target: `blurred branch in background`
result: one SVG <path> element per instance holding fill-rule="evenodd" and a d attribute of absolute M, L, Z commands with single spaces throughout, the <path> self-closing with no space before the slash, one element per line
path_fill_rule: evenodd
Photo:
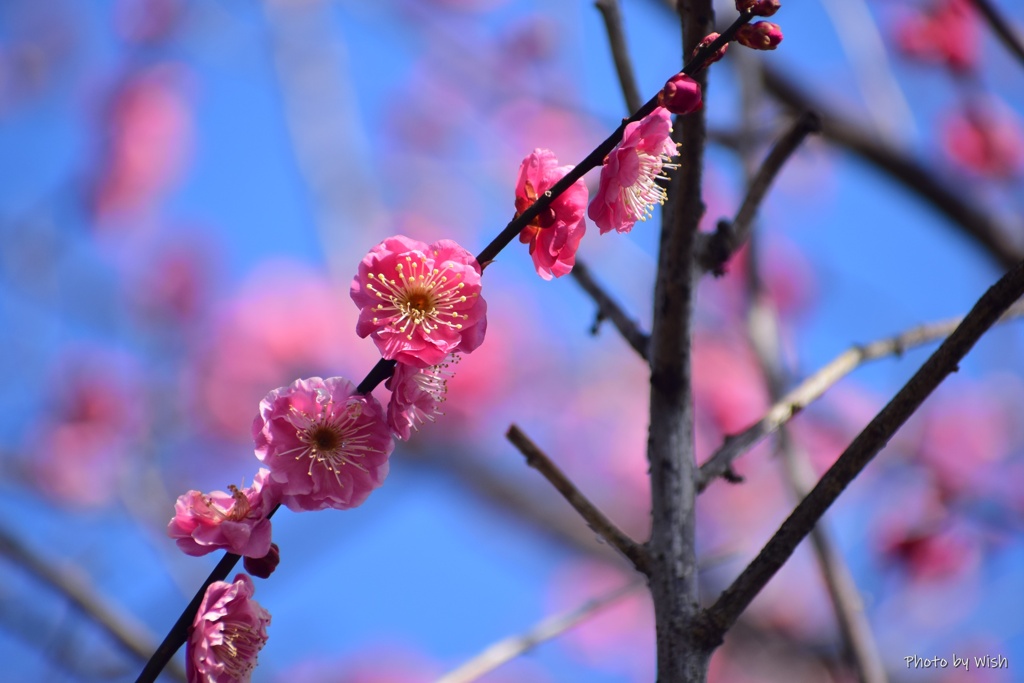
<path fill-rule="evenodd" d="M 701 465 L 698 480 L 698 490 L 703 491 L 715 479 L 726 474 L 732 462 L 764 438 L 773 433 L 814 401 L 821 397 L 828 389 L 863 363 L 895 355 L 899 355 L 912 348 L 947 337 L 964 321 L 963 317 L 954 320 L 921 325 L 896 336 L 882 339 L 863 345 L 854 346 L 842 353 L 775 402 L 763 418 L 741 433 L 727 437 L 724 443 Z M 1024 316 L 1024 302 L 1010 307 L 998 322 L 1005 322 Z"/>
<path fill-rule="evenodd" d="M 93 621 L 127 652 L 140 662 L 146 661 L 156 646 L 156 640 L 148 633 L 146 628 L 129 614 L 111 604 L 101 597 L 98 589 L 78 574 L 55 566 L 31 551 L 5 529 L 0 528 L 0 552 L 11 562 L 66 598 L 82 615 Z M 178 680 L 185 681 L 185 672 L 176 662 L 171 662 L 166 669 Z"/>

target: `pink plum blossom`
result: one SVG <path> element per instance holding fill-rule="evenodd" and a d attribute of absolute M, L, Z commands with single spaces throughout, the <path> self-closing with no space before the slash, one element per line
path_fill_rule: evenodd
<path fill-rule="evenodd" d="M 273 390 L 263 400 L 252 427 L 257 456 L 271 470 L 270 478 L 281 493 L 281 502 L 294 511 L 353 508 L 364 502 L 371 492 L 382 484 L 388 472 L 388 459 L 394 445 L 382 408 L 373 396 L 356 394 L 354 385 L 345 378 L 313 378 L 296 380 L 289 386 Z"/>
<path fill-rule="evenodd" d="M 191 490 L 179 497 L 175 505 L 175 514 L 167 528 L 168 535 L 176 540 L 178 546 L 186 555 L 199 556 L 221 549 L 242 556 L 260 558 L 269 552 L 271 544 L 271 524 L 268 515 L 276 503 L 276 493 L 273 486 L 266 486 L 270 471 L 262 467 L 256 476 L 252 487 L 241 489 L 230 485 L 230 493 L 217 491 L 207 494 Z"/>
<path fill-rule="evenodd" d="M 520 233 L 520 241 L 528 245 L 538 275 L 547 280 L 569 273 L 575 263 L 575 255 L 586 228 L 584 218 L 588 195 L 585 183 L 582 177 L 558 197 Z M 525 211 L 541 196 L 571 170 L 573 166 L 558 166 L 557 159 L 551 150 L 537 148 L 521 164 L 516 185 L 516 206 L 517 216 Z"/>
<path fill-rule="evenodd" d="M 919 61 L 930 63 L 943 63 L 954 71 L 961 72 L 971 70 L 978 61 L 980 53 L 980 30 L 970 2 L 966 0 L 940 0 L 928 12 L 911 14 L 898 22 L 896 28 L 896 42 L 904 54 Z"/>
<path fill-rule="evenodd" d="M 232 583 L 217 581 L 208 587 L 195 617 L 186 647 L 187 683 L 247 683 L 257 663 L 257 656 L 269 637 L 266 630 L 271 620 L 270 614 L 253 599 L 254 585 L 251 579 L 243 574 L 238 574 Z"/>
<path fill-rule="evenodd" d="M 384 358 L 424 368 L 440 363 L 448 354 L 458 351 L 469 353 L 482 343 L 486 329 L 486 303 L 480 295 L 481 268 L 472 254 L 451 240 L 442 240 L 429 245 L 403 236 L 393 236 L 376 246 L 361 262 L 350 289 L 351 297 L 361 310 L 356 330 L 359 337 L 371 336 Z"/>
<path fill-rule="evenodd" d="M 1024 130 L 1014 114 L 997 102 L 978 100 L 963 110 L 954 112 L 944 121 L 941 131 L 941 143 L 947 155 L 962 168 L 982 176 L 993 178 L 1011 178 L 1019 174 L 1024 166 Z"/>
<path fill-rule="evenodd" d="M 657 107 L 652 113 L 640 120 L 626 125 L 621 143 L 608 154 L 602 167 L 597 195 L 589 207 L 589 216 L 604 234 L 614 229 L 619 232 L 629 232 L 637 220 L 645 220 L 651 216 L 654 204 L 663 204 L 667 197 L 666 190 L 656 183 L 658 179 L 664 179 L 663 168 L 675 169 L 678 165 L 667 163 L 677 153 L 676 145 L 671 138 L 671 119 L 669 111 L 663 107 Z"/>
<path fill-rule="evenodd" d="M 455 374 L 447 369 L 461 359 L 454 354 L 448 361 L 428 368 L 418 368 L 401 363 L 396 366 L 394 373 L 385 386 L 392 391 L 387 411 L 388 424 L 396 437 L 403 440 L 409 440 L 412 429 L 418 429 L 417 425 L 434 420 L 434 416 L 441 414 L 439 407 L 445 400 L 448 379 Z"/>

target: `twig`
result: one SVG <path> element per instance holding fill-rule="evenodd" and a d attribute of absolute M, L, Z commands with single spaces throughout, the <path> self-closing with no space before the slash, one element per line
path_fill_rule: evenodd
<path fill-rule="evenodd" d="M 744 199 L 732 222 L 724 221 L 719 222 L 716 232 L 702 235 L 698 244 L 697 259 L 702 269 L 721 275 L 724 264 L 739 247 L 748 239 L 754 216 L 781 168 L 810 133 L 821 131 L 821 122 L 817 115 L 809 111 L 802 114 L 776 143 L 751 181 Z"/>
<path fill-rule="evenodd" d="M 865 612 L 863 601 L 844 558 L 838 550 L 833 535 L 823 520 L 814 526 L 810 535 L 812 546 L 834 606 L 841 634 L 856 664 L 861 683 L 884 683 L 888 680 L 878 647 Z M 784 430 L 780 444 L 788 481 L 798 500 L 806 496 L 814 485 L 814 474 L 808 455 L 794 444 Z"/>
<path fill-rule="evenodd" d="M 886 683 L 886 673 L 869 623 L 863 609 L 863 602 L 842 555 L 837 552 L 830 531 L 824 523 L 818 523 L 810 534 L 815 557 L 829 593 L 845 649 L 853 659 L 861 683 Z M 750 304 L 747 322 L 748 334 L 773 401 L 777 401 L 784 393 L 786 374 L 781 347 L 780 319 L 775 307 L 769 302 L 761 275 L 760 240 L 748 227 L 749 256 L 745 273 Z M 814 473 L 807 455 L 782 428 L 778 440 L 785 474 L 796 503 L 803 498 L 814 484 Z M 763 85 L 755 69 L 743 69 L 742 88 L 742 123 L 744 132 L 749 136 L 763 97 Z M 742 150 L 746 179 L 750 182 L 755 173 L 751 149 Z M 746 60 L 740 60 L 741 69 Z"/>
<path fill-rule="evenodd" d="M 598 319 L 606 319 L 610 320 L 622 336 L 639 355 L 646 360 L 648 356 L 649 335 L 640 329 L 637 323 L 627 315 L 615 300 L 611 298 L 593 278 L 588 267 L 578 259 L 570 273 L 587 294 L 594 300 L 598 307 Z"/>
<path fill-rule="evenodd" d="M 1014 54 L 1024 66 L 1024 44 L 1016 33 L 1010 27 L 1007 21 L 1000 14 L 990 0 L 971 0 L 975 5 L 1010 52 Z"/>
<path fill-rule="evenodd" d="M 888 143 L 906 148 L 916 136 L 913 113 L 893 73 L 879 29 L 865 0 L 821 0 L 853 72 L 864 103 L 873 121 L 874 129 L 883 134 Z"/>
<path fill-rule="evenodd" d="M 618 77 L 629 112 L 637 111 L 642 105 L 641 97 L 636 82 L 631 58 L 627 47 L 620 8 L 618 0 L 596 0 L 595 5 L 601 14 L 604 21 Z"/>
<path fill-rule="evenodd" d="M 401 455 L 407 458 L 403 466 L 419 463 L 425 466 L 443 470 L 457 478 L 460 483 L 490 503 L 514 514 L 516 518 L 532 525 L 534 529 L 548 537 L 554 543 L 563 547 L 570 547 L 605 562 L 614 562 L 617 567 L 623 566 L 621 555 L 593 533 L 580 519 L 578 515 L 549 510 L 547 506 L 538 505 L 535 496 L 517 481 L 503 475 L 466 453 L 446 449 L 442 452 L 429 447 L 410 452 L 410 448 L 403 449 Z"/>
<path fill-rule="evenodd" d="M 855 153 L 935 207 L 971 238 L 982 245 L 1002 267 L 1009 268 L 1024 257 L 1024 250 L 1010 238 L 1021 232 L 1021 226 L 1007 225 L 981 207 L 962 198 L 962 190 L 939 178 L 921 163 L 879 140 L 874 134 L 864 129 L 804 92 L 778 71 L 761 65 L 766 88 L 777 100 L 796 111 L 812 110 L 818 112 L 822 122 L 822 134 L 829 140 Z"/>
<path fill-rule="evenodd" d="M 153 649 L 154 643 L 143 625 L 101 598 L 95 586 L 90 585 L 81 577 L 54 566 L 28 549 L 16 538 L 0 527 L 0 552 L 13 562 L 61 594 L 79 611 L 97 624 L 126 650 L 140 660 L 146 660 Z M 185 673 L 180 666 L 174 665 L 170 671 L 177 680 L 185 681 Z"/>
<path fill-rule="evenodd" d="M 963 319 L 921 325 L 896 336 L 875 341 L 865 345 L 851 347 L 806 379 L 771 406 L 763 418 L 739 434 L 727 438 L 723 444 L 700 468 L 697 485 L 698 492 L 702 492 L 715 478 L 725 475 L 734 460 L 764 438 L 774 432 L 811 403 L 823 395 L 825 391 L 862 364 L 869 361 L 900 354 L 909 349 L 946 337 L 956 329 Z M 1013 305 L 1000 320 L 1007 321 L 1024 315 L 1024 303 Z"/>
<path fill-rule="evenodd" d="M 561 634 L 642 586 L 642 580 L 637 579 L 601 596 L 592 599 L 576 609 L 546 618 L 524 633 L 506 638 L 491 645 L 479 654 L 440 678 L 436 683 L 469 683 L 478 679 L 491 671 L 534 648 L 538 645 Z"/>
<path fill-rule="evenodd" d="M 593 530 L 631 561 L 638 571 L 647 571 L 647 557 L 642 546 L 638 544 L 618 528 L 592 503 L 585 497 L 556 465 L 515 425 L 511 425 L 506 435 L 508 439 L 525 457 L 528 465 L 540 472 L 581 516 Z"/>
<path fill-rule="evenodd" d="M 721 643 L 724 634 L 789 557 L 842 492 L 943 380 L 947 376 L 958 369 L 959 363 L 979 339 L 1024 292 L 1024 261 L 1016 265 L 983 295 L 957 328 L 928 359 L 911 379 L 853 441 L 807 496 L 795 509 L 758 555 L 711 607 L 702 613 L 697 624 L 698 636 L 707 649 Z"/>

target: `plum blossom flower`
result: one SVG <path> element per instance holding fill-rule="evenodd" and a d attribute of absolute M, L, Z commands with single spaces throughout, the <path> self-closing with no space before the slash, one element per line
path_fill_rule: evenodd
<path fill-rule="evenodd" d="M 520 232 L 520 242 L 527 244 L 538 274 L 547 280 L 568 274 L 575 263 L 575 255 L 586 228 L 584 218 L 588 195 L 585 183 L 582 177 L 558 197 L 525 228 Z M 572 169 L 571 165 L 559 166 L 554 153 L 549 150 L 537 148 L 521 164 L 516 185 L 516 205 L 517 216 L 525 211 Z"/>
<path fill-rule="evenodd" d="M 427 421 L 434 422 L 434 416 L 442 414 L 438 408 L 445 400 L 448 379 L 455 374 L 447 368 L 460 361 L 459 355 L 452 355 L 448 360 L 440 364 L 423 369 L 399 363 L 385 386 L 392 391 L 387 411 L 388 424 L 396 437 L 403 440 L 409 440 L 412 429 L 418 429 L 418 424 L 423 424 Z"/>
<path fill-rule="evenodd" d="M 351 297 L 361 310 L 356 330 L 359 337 L 371 336 L 384 358 L 420 367 L 429 367 L 441 362 L 450 352 L 472 352 L 482 343 L 486 329 L 486 303 L 480 295 L 481 267 L 470 253 L 451 240 L 442 240 L 429 245 L 403 236 L 394 236 L 383 241 L 362 260 L 350 290 Z"/>
<path fill-rule="evenodd" d="M 271 615 L 253 599 L 254 585 L 251 579 L 243 574 L 238 574 L 232 583 L 217 581 L 208 587 L 195 617 L 186 647 L 187 677 L 188 683 L 247 683 L 257 663 L 257 655 L 268 639 L 266 628 L 271 622 Z"/>
<path fill-rule="evenodd" d="M 1018 119 L 1005 107 L 995 101 L 977 101 L 961 111 L 953 111 L 942 124 L 941 143 L 947 155 L 962 168 L 982 176 L 1001 179 L 1011 178 L 1019 174 L 1024 166 L 1024 132 Z"/>
<path fill-rule="evenodd" d="M 312 377 L 272 391 L 260 403 L 260 414 L 255 418 L 252 428 L 257 457 L 270 468 L 270 477 L 281 496 L 281 503 L 294 511 L 353 508 L 364 502 L 371 492 L 382 484 L 388 472 L 388 459 L 394 445 L 381 405 L 372 396 L 356 394 L 354 385 L 346 379 Z"/>
<path fill-rule="evenodd" d="M 896 43 L 906 56 L 925 63 L 942 63 L 955 72 L 969 71 L 977 64 L 980 54 L 980 29 L 971 4 L 966 0 L 941 0 L 926 12 L 914 13 L 902 19 L 896 26 Z"/>
<path fill-rule="evenodd" d="M 637 220 L 645 220 L 651 216 L 654 204 L 663 204 L 667 197 L 665 189 L 656 183 L 658 179 L 665 179 L 661 172 L 666 168 L 673 169 L 679 166 L 668 162 L 677 152 L 676 145 L 671 138 L 671 122 L 669 110 L 658 106 L 652 113 L 640 120 L 627 125 L 621 142 L 606 158 L 601 170 L 599 189 L 589 208 L 589 216 L 604 234 L 614 229 L 621 233 L 630 231 Z"/>
<path fill-rule="evenodd" d="M 276 492 L 273 486 L 267 486 L 270 471 L 262 467 L 256 476 L 252 487 L 241 489 L 232 485 L 229 493 L 218 490 L 207 495 L 193 489 L 179 497 L 175 505 L 175 514 L 168 525 L 167 532 L 185 554 L 192 556 L 201 556 L 220 549 L 246 557 L 263 557 L 269 552 L 271 544 L 271 524 L 268 515 L 276 503 Z"/>

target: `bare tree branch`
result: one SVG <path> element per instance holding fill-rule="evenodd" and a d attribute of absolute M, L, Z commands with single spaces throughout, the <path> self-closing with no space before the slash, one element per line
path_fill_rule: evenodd
<path fill-rule="evenodd" d="M 592 503 L 582 494 L 561 470 L 515 425 L 511 425 L 506 435 L 508 439 L 525 457 L 528 465 L 539 471 L 580 515 L 592 529 L 630 560 L 638 571 L 646 571 L 648 563 L 644 548 L 619 529 Z"/>
<path fill-rule="evenodd" d="M 796 111 L 816 110 L 820 117 L 825 138 L 855 153 L 935 207 L 971 238 L 982 245 L 993 259 L 1007 269 L 1024 257 L 1024 250 L 1012 236 L 1024 233 L 1024 223 L 1009 225 L 990 214 L 983 208 L 963 198 L 962 189 L 936 176 L 922 163 L 887 145 L 876 136 L 806 93 L 779 72 L 767 66 L 762 67 L 766 88 L 772 96 L 789 108 Z"/>
<path fill-rule="evenodd" d="M 631 113 L 637 111 L 643 104 L 636 81 L 631 58 L 626 43 L 620 8 L 618 0 L 596 0 L 595 5 L 601 14 L 604 21 L 618 77 L 624 96 L 627 108 Z"/>
<path fill-rule="evenodd" d="M 720 448 L 716 450 L 700 468 L 697 486 L 700 493 L 716 478 L 725 475 L 732 462 L 764 438 L 772 434 L 811 403 L 819 398 L 831 387 L 863 363 L 893 355 L 899 355 L 909 349 L 947 337 L 962 322 L 962 318 L 949 321 L 925 324 L 911 329 L 896 336 L 878 340 L 862 346 L 855 346 L 846 350 L 806 379 L 771 406 L 763 418 L 739 434 L 728 437 Z M 1024 315 L 1024 303 L 1012 306 L 1000 320 L 1010 320 Z"/>
<path fill-rule="evenodd" d="M 649 335 L 640 329 L 637 323 L 627 315 L 615 300 L 611 298 L 593 278 L 588 267 L 578 259 L 570 273 L 588 295 L 593 298 L 598 307 L 597 318 L 593 330 L 596 335 L 599 321 L 606 319 L 610 320 L 622 336 L 639 355 L 647 361 L 648 355 Z"/>
<path fill-rule="evenodd" d="M 749 237 L 754 216 L 778 173 L 809 133 L 820 131 L 821 122 L 813 112 L 804 112 L 776 143 L 751 181 L 744 199 L 732 222 L 724 221 L 719 222 L 716 233 L 699 235 L 696 258 L 702 269 L 721 275 L 724 264 L 731 256 Z"/>
<path fill-rule="evenodd" d="M 30 550 L 5 529 L 0 528 L 0 552 L 14 563 L 62 595 L 79 611 L 98 625 L 121 646 L 139 660 L 146 661 L 155 646 L 155 640 L 147 633 L 147 629 L 128 614 L 123 612 L 102 598 L 95 586 L 90 585 L 83 577 L 54 566 Z M 172 663 L 169 667 L 171 673 L 179 681 L 185 681 L 185 673 L 180 666 Z"/>
<path fill-rule="evenodd" d="M 988 22 L 993 30 L 1011 53 L 1024 65 L 1024 44 L 1021 39 L 1010 27 L 1009 23 L 1000 14 L 994 5 L 988 0 L 971 0 Z"/>
<path fill-rule="evenodd" d="M 640 578 L 605 594 L 592 599 L 576 609 L 546 618 L 524 633 L 506 638 L 491 645 L 479 654 L 452 671 L 438 679 L 437 683 L 470 683 L 544 642 L 560 635 L 620 599 L 641 587 L 644 583 Z"/>
<path fill-rule="evenodd" d="M 1024 261 L 1016 265 L 983 295 L 962 322 L 909 381 L 856 438 L 787 519 L 758 555 L 714 604 L 702 613 L 697 625 L 698 636 L 705 647 L 713 647 L 720 643 L 725 633 L 783 564 L 843 491 L 947 376 L 958 369 L 959 363 L 979 339 L 1024 292 Z"/>

